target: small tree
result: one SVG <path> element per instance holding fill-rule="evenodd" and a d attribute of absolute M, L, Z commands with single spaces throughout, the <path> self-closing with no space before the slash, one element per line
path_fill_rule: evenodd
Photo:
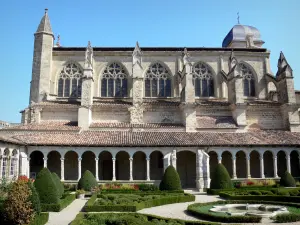
<path fill-rule="evenodd" d="M 38 174 L 36 180 L 35 179 L 34 185 L 38 193 L 40 198 L 40 202 L 46 204 L 55 204 L 59 203 L 59 194 L 57 188 L 53 179 L 51 173 L 47 168 L 43 168 Z"/>
<path fill-rule="evenodd" d="M 62 182 L 60 180 L 59 176 L 54 172 L 52 172 L 52 177 L 54 181 L 56 186 L 59 193 L 59 198 L 61 198 L 64 192 L 64 186 Z"/>
<path fill-rule="evenodd" d="M 14 182 L 10 191 L 7 198 L 4 203 L 4 211 L 5 219 L 8 224 L 14 224 L 18 225 L 29 224 L 34 215 L 34 210 L 32 209 L 32 205 L 29 199 L 30 199 L 31 191 L 28 185 L 27 181 L 21 180 L 16 180 L 18 181 Z"/>
<path fill-rule="evenodd" d="M 28 181 L 28 185 L 31 191 L 31 195 L 29 197 L 29 201 L 31 202 L 32 206 L 32 208 L 36 214 L 40 214 L 41 210 L 41 208 L 40 199 L 35 187 L 31 181 Z"/>
<path fill-rule="evenodd" d="M 210 188 L 213 189 L 229 189 L 233 188 L 233 185 L 231 179 L 227 170 L 222 164 L 218 164 L 214 171 L 212 175 L 211 183 L 210 184 Z"/>
<path fill-rule="evenodd" d="M 280 186 L 289 187 L 296 187 L 296 182 L 292 175 L 288 172 L 286 171 L 283 175 L 280 180 Z"/>
<path fill-rule="evenodd" d="M 165 171 L 162 181 L 160 183 L 159 189 L 162 190 L 181 190 L 181 183 L 179 175 L 176 170 L 171 164 L 170 167 L 169 165 Z"/>
<path fill-rule="evenodd" d="M 90 190 L 98 185 L 98 184 L 93 174 L 88 170 L 86 170 L 81 178 L 78 183 L 78 189 L 84 189 L 86 191 L 92 191 Z"/>

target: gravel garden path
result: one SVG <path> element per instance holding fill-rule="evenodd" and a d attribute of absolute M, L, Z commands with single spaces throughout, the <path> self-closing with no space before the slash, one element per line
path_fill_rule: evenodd
<path fill-rule="evenodd" d="M 68 225 L 74 220 L 76 216 L 81 210 L 86 203 L 87 201 L 87 199 L 75 199 L 70 205 L 65 208 L 60 212 L 50 212 L 49 215 L 49 219 L 46 225 Z"/>

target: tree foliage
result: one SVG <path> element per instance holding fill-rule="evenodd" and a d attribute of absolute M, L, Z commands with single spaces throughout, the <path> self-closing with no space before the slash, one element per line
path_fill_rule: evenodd
<path fill-rule="evenodd" d="M 170 167 L 169 165 L 165 171 L 164 175 L 159 187 L 160 190 L 181 190 L 181 183 L 179 175 L 176 170 L 171 164 Z"/>
<path fill-rule="evenodd" d="M 233 185 L 229 174 L 227 170 L 222 164 L 218 164 L 213 172 L 210 187 L 212 189 L 229 189 L 233 188 Z"/>

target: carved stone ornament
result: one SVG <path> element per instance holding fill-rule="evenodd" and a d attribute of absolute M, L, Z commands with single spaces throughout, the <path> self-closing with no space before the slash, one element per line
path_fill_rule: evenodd
<path fill-rule="evenodd" d="M 230 71 L 233 70 L 238 63 L 233 51 L 232 51 L 230 56 L 229 59 L 229 65 Z"/>
<path fill-rule="evenodd" d="M 89 40 L 88 45 L 86 49 L 85 58 L 85 69 L 93 69 L 93 47 L 92 49 L 91 44 Z"/>
<path fill-rule="evenodd" d="M 191 57 L 187 50 L 187 48 L 184 48 L 183 57 L 183 61 L 184 65 L 187 65 L 191 63 Z"/>
<path fill-rule="evenodd" d="M 136 45 L 132 55 L 133 57 L 133 67 L 135 64 L 139 64 L 142 68 L 142 52 L 139 46 L 139 44 L 140 43 L 136 42 Z"/>

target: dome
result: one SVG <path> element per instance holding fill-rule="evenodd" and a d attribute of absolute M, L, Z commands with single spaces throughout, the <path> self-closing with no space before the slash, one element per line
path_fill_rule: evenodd
<path fill-rule="evenodd" d="M 261 47 L 264 43 L 261 39 L 261 36 L 259 30 L 256 28 L 251 26 L 243 25 L 237 24 L 239 25 L 236 25 L 232 28 L 224 39 L 222 45 L 222 47 L 246 47 L 248 36 L 252 37 L 253 42 L 257 47 Z"/>

